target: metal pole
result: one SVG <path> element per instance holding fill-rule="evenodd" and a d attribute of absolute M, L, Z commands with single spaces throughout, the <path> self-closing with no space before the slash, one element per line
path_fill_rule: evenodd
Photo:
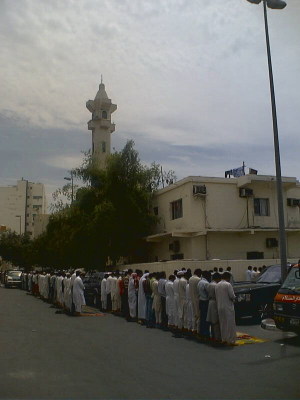
<path fill-rule="evenodd" d="M 74 190 L 73 181 L 73 174 L 71 170 L 71 203 L 73 203 L 73 194 Z"/>
<path fill-rule="evenodd" d="M 277 196 L 278 208 L 279 234 L 280 253 L 281 263 L 281 272 L 282 280 L 284 280 L 287 274 L 287 265 L 286 242 L 285 224 L 284 217 L 283 194 L 282 185 L 280 154 L 279 148 L 278 129 L 275 96 L 274 84 L 272 66 L 271 54 L 269 36 L 268 26 L 267 11 L 267 5 L 266 0 L 263 0 L 264 14 L 265 28 L 268 63 L 269 74 L 272 111 L 274 140 L 276 175 Z"/>
<path fill-rule="evenodd" d="M 21 215 L 19 218 L 19 227 L 20 229 L 19 228 L 20 232 L 20 236 L 21 234 Z"/>

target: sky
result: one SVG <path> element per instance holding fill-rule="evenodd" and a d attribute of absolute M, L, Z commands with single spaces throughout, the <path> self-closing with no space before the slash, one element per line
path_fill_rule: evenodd
<path fill-rule="evenodd" d="M 161 164 L 165 170 L 173 169 L 178 179 L 188 176 L 224 176 L 224 171 L 243 165 L 257 169 L 259 174 L 275 174 L 272 121 L 262 5 L 254 5 L 243 0 L 0 0 L 0 93 L 0 185 L 12 185 L 22 177 L 31 181 L 44 183 L 49 203 L 55 189 L 64 185 L 69 170 L 80 165 L 83 155 L 91 146 L 91 132 L 86 127 L 91 115 L 84 104 L 95 97 L 102 74 L 108 96 L 118 107 L 112 118 L 117 130 L 112 134 L 112 147 L 120 151 L 128 140 L 132 139 L 143 163 L 148 164 L 154 161 Z M 288 4 L 284 10 L 269 10 L 268 14 L 276 97 L 281 157 L 282 175 L 299 177 L 300 79 L 300 0 L 286 0 Z"/>

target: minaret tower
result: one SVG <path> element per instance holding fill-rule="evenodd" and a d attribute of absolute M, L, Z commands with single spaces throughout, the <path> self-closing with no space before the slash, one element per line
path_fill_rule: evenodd
<path fill-rule="evenodd" d="M 105 90 L 105 86 L 102 81 L 102 75 L 101 77 L 101 82 L 99 86 L 99 89 L 94 100 L 89 100 L 85 103 L 87 108 L 92 114 L 92 119 L 88 123 L 88 129 L 92 131 L 92 153 L 93 157 L 96 162 L 98 167 L 102 169 L 105 168 L 107 154 L 108 156 L 111 151 L 111 135 L 115 130 L 115 124 L 111 122 L 111 114 L 117 109 L 117 105 L 111 103 L 113 102 L 109 99 Z"/>

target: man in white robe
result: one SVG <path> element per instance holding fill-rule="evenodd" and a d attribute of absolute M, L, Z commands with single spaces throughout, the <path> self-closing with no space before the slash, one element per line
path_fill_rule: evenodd
<path fill-rule="evenodd" d="M 200 312 L 199 305 L 199 297 L 198 284 L 201 278 L 201 269 L 195 269 L 194 273 L 190 279 L 189 280 L 189 293 L 191 300 L 193 312 L 193 318 L 192 329 L 194 333 L 200 332 L 199 331 Z"/>
<path fill-rule="evenodd" d="M 132 273 L 129 279 L 128 290 L 128 300 L 130 317 L 133 319 L 137 318 L 136 317 L 137 305 L 137 275 L 136 273 Z"/>
<path fill-rule="evenodd" d="M 112 273 L 112 278 L 110 283 L 111 293 L 112 308 L 112 312 L 116 312 L 117 310 L 117 291 L 118 289 L 117 284 L 118 280 L 114 273 L 113 275 Z"/>
<path fill-rule="evenodd" d="M 177 329 L 178 327 L 179 313 L 178 309 L 179 301 L 179 293 L 178 288 L 179 282 L 178 271 L 174 271 L 175 279 L 173 283 L 174 299 L 174 324 Z"/>
<path fill-rule="evenodd" d="M 168 318 L 168 326 L 170 327 L 174 327 L 175 325 L 175 306 L 174 291 L 173 287 L 175 279 L 175 275 L 170 275 L 168 280 L 165 285 L 166 297 L 166 310 Z"/>
<path fill-rule="evenodd" d="M 230 283 L 230 273 L 224 272 L 222 275 L 222 280 L 216 285 L 215 290 L 218 312 L 219 317 L 221 334 L 222 342 L 232 345 L 234 345 L 236 338 L 236 328 L 235 317 L 234 302 L 235 296 L 232 285 Z"/>
<path fill-rule="evenodd" d="M 105 274 L 104 277 L 101 282 L 101 300 L 102 310 L 105 311 L 106 311 L 107 307 L 107 299 L 106 284 L 108 276 L 109 275 Z"/>
<path fill-rule="evenodd" d="M 111 290 L 111 285 L 113 278 L 111 274 L 110 274 L 107 279 L 106 285 L 107 301 L 107 310 L 108 312 L 112 311 L 112 307 Z"/>
<path fill-rule="evenodd" d="M 193 331 L 193 324 L 194 318 L 193 311 L 192 302 L 190 294 L 190 287 L 189 283 L 187 283 L 186 288 L 186 315 L 185 324 L 184 328 L 191 332 Z"/>
<path fill-rule="evenodd" d="M 155 313 L 155 319 L 157 328 L 158 327 L 160 327 L 162 322 L 162 310 L 161 295 L 159 294 L 158 287 L 158 283 L 157 276 L 155 276 L 155 278 L 152 283 L 152 296 L 153 300 L 152 307 Z"/>
<path fill-rule="evenodd" d="M 179 294 L 178 301 L 178 329 L 183 329 L 183 328 L 186 324 L 185 318 L 187 317 L 186 312 L 186 292 L 187 280 L 184 275 L 185 275 L 184 271 L 180 271 L 179 270 L 178 275 L 180 277 L 178 285 L 178 296 Z"/>
<path fill-rule="evenodd" d="M 149 274 L 149 272 L 145 272 L 140 279 L 139 283 L 138 298 L 138 319 L 142 321 L 143 323 L 146 319 L 146 295 L 143 288 L 143 283 L 146 278 Z"/>
<path fill-rule="evenodd" d="M 73 288 L 73 300 L 75 307 L 75 314 L 79 316 L 82 311 L 82 306 L 86 304 L 84 294 L 84 285 L 82 279 L 84 275 L 84 273 L 80 273 L 80 275 L 75 278 Z"/>
<path fill-rule="evenodd" d="M 217 272 L 213 274 L 212 279 L 207 288 L 209 298 L 209 302 L 207 316 L 207 320 L 211 325 L 211 331 L 212 339 L 218 342 L 222 341 L 221 340 L 221 334 L 220 327 L 216 297 L 215 291 L 216 285 L 220 282 L 221 278 L 221 275 Z"/>

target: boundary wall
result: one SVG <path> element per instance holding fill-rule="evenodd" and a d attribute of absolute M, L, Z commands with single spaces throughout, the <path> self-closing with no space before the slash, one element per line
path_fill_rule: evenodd
<path fill-rule="evenodd" d="M 165 271 L 168 279 L 169 275 L 173 273 L 175 269 L 190 268 L 193 272 L 196 268 L 200 268 L 203 270 L 213 270 L 214 267 L 221 267 L 225 270 L 230 266 L 235 281 L 244 281 L 246 278 L 246 271 L 249 265 L 253 267 L 259 267 L 279 264 L 281 263 L 280 259 L 262 259 L 258 260 L 202 260 L 204 261 L 196 260 L 178 260 L 154 262 L 150 263 L 133 264 L 119 265 L 114 268 L 121 270 L 130 268 L 134 270 L 139 269 L 143 271 L 148 270 L 151 272 Z M 299 259 L 288 259 L 288 262 L 293 263 L 297 263 Z"/>

